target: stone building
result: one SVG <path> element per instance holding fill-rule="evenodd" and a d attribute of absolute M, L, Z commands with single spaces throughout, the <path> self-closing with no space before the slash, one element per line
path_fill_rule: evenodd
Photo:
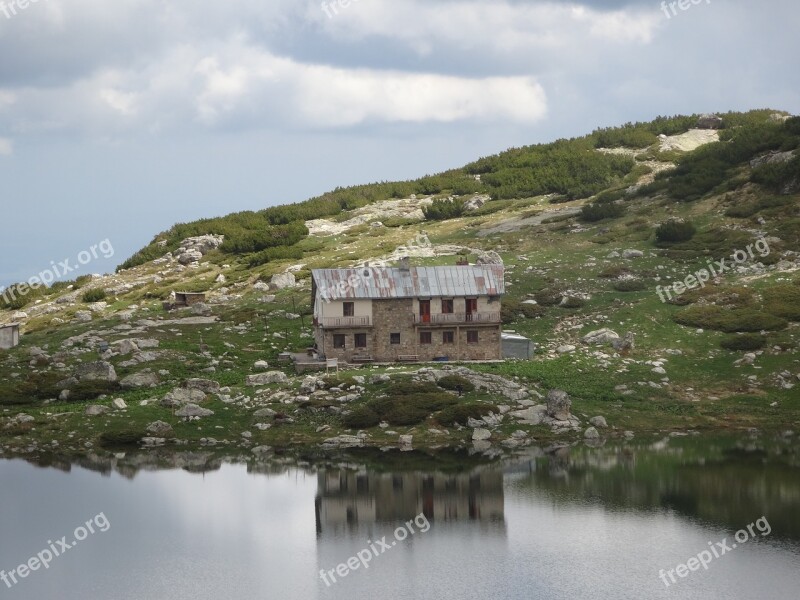
<path fill-rule="evenodd" d="M 20 338 L 20 325 L 13 322 L 12 324 L 0 325 L 0 349 L 10 349 L 15 347 L 19 344 Z"/>
<path fill-rule="evenodd" d="M 346 363 L 453 360 L 484 360 L 501 358 L 501 298 L 504 293 L 504 267 L 500 265 L 469 265 L 430 267 L 411 267 L 405 258 L 398 267 L 368 267 L 312 270 L 312 300 L 314 308 L 314 335 L 317 351 L 327 358 L 336 358 Z"/>

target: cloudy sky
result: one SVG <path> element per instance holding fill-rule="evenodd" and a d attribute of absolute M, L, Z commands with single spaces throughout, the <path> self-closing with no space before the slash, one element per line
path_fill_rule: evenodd
<path fill-rule="evenodd" d="M 302 200 L 341 185 L 411 178 L 457 166 L 505 148 L 588 133 L 595 128 L 667 114 L 771 108 L 800 112 L 800 37 L 796 32 L 800 11 L 796 0 L 702 0 L 669 9 L 655 0 L 560 2 L 504 0 L 359 0 L 322 2 L 311 0 L 0 0 L 0 190 L 3 230 L 0 239 L 0 285 L 23 280 L 108 238 L 116 256 L 86 265 L 85 271 L 106 272 L 173 223 Z"/>

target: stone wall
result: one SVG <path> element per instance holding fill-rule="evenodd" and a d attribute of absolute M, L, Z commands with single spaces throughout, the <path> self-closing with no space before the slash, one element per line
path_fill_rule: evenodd
<path fill-rule="evenodd" d="M 400 356 L 417 356 L 420 361 L 431 361 L 438 357 L 446 357 L 450 360 L 493 360 L 501 358 L 501 324 L 485 325 L 480 324 L 414 327 L 414 300 L 410 299 L 373 300 L 372 328 L 350 328 L 328 329 L 324 330 L 315 327 L 315 338 L 319 351 L 329 358 L 337 358 L 345 362 L 353 362 L 354 357 L 367 355 L 377 362 L 397 362 Z M 367 337 L 367 349 L 356 349 L 354 335 L 358 333 L 365 333 Z M 336 334 L 345 335 L 346 348 L 336 350 L 332 345 Z M 467 342 L 467 331 L 478 331 L 479 341 L 475 345 Z M 420 344 L 420 331 L 431 331 L 431 344 Z M 453 331 L 455 341 L 451 344 L 443 343 L 443 331 Z M 391 344 L 391 333 L 400 333 L 400 344 Z"/>

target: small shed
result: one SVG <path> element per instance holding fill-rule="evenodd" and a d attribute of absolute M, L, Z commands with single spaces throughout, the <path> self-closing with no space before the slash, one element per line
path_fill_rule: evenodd
<path fill-rule="evenodd" d="M 0 325 L 0 349 L 10 349 L 15 347 L 19 344 L 20 338 L 20 325 L 16 323 L 10 323 L 12 324 Z"/>
<path fill-rule="evenodd" d="M 172 310 L 178 308 L 185 308 L 197 304 L 204 303 L 206 300 L 206 292 L 173 292 L 172 297 L 169 301 L 165 301 L 163 304 L 164 310 Z"/>
<path fill-rule="evenodd" d="M 532 358 L 535 352 L 535 344 L 529 339 L 515 332 L 508 332 L 504 331 L 501 335 L 502 349 L 502 357 L 505 359 L 521 359 L 526 360 Z"/>

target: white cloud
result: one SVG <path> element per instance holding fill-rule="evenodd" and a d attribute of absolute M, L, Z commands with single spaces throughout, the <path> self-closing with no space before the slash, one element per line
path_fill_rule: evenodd
<path fill-rule="evenodd" d="M 575 3 L 542 2 L 527 4 L 512 4 L 506 1 L 490 2 L 473 0 L 434 2 L 427 0 L 368 0 L 340 10 L 336 17 L 328 19 L 314 0 L 307 9 L 308 16 L 337 39 L 356 40 L 372 37 L 388 38 L 403 42 L 420 54 L 428 54 L 434 46 L 455 47 L 465 49 L 482 49 L 492 54 L 507 54 L 524 50 L 539 50 L 568 48 L 577 43 L 604 41 L 645 44 L 652 40 L 656 29 L 664 20 L 652 6 L 645 9 L 599 10 Z"/>
<path fill-rule="evenodd" d="M 13 152 L 13 141 L 7 138 L 0 137 L 0 156 L 10 156 Z"/>

